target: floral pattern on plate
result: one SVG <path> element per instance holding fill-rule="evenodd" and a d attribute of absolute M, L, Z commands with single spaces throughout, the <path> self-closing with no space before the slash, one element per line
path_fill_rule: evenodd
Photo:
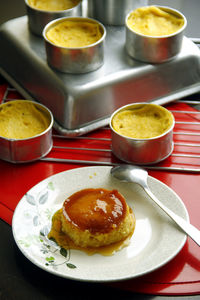
<path fill-rule="evenodd" d="M 56 174 L 44 180 L 37 184 L 25 194 L 18 204 L 14 213 L 12 226 L 14 238 L 21 252 L 34 264 L 46 271 L 62 277 L 78 280 L 101 282 L 113 281 L 134 278 L 148 273 L 159 268 L 171 260 L 182 248 L 186 241 L 186 235 L 176 227 L 171 219 L 155 205 L 151 201 L 139 185 L 130 183 L 121 182 L 111 176 L 110 173 L 111 167 L 96 166 L 78 168 Z M 72 249 L 68 251 L 58 246 L 54 241 L 50 241 L 47 236 L 51 226 L 51 218 L 56 211 L 61 208 L 64 201 L 68 196 L 81 189 L 86 188 L 96 188 L 101 187 L 108 189 L 118 189 L 126 199 L 128 205 L 132 208 L 136 218 L 136 228 L 129 245 L 111 256 L 103 256 L 99 254 L 88 255 L 82 251 Z M 148 182 L 153 193 L 167 206 L 188 221 L 189 219 L 187 211 L 183 203 L 176 193 L 164 184 L 149 175 Z"/>

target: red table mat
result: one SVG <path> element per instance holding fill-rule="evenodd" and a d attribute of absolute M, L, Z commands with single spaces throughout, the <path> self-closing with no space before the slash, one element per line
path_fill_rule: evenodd
<path fill-rule="evenodd" d="M 200 294 L 200 249 L 189 237 L 187 242 L 179 254 L 170 262 L 158 270 L 139 278 L 110 284 L 115 287 L 126 290 L 150 294 L 169 295 L 183 295 Z M 52 175 L 66 170 L 83 166 L 83 164 L 71 163 L 55 163 L 43 161 L 18 165 L 0 161 L 0 180 L 1 184 L 0 191 L 0 217 L 10 225 L 12 221 L 12 217 L 15 207 L 26 192 L 36 184 L 42 180 Z M 191 223 L 198 228 L 200 228 L 200 220 L 199 216 L 200 208 L 200 172 L 183 172 L 152 170 L 148 174 L 158 179 L 173 189 L 181 198 L 187 207 L 190 217 Z M 111 152 L 103 152 L 99 151 L 93 152 L 81 150 L 89 146 L 93 148 L 102 149 L 110 149 L 110 131 L 107 127 L 89 134 L 83 139 L 61 139 L 54 137 L 54 145 L 74 147 L 80 148 L 80 150 L 68 150 L 66 156 L 66 151 L 62 149 L 53 149 L 47 157 L 55 157 L 85 160 L 94 160 L 98 162 L 117 162 Z M 200 151 L 198 145 L 200 142 L 200 124 L 195 125 L 188 125 L 186 130 L 192 130 L 196 134 L 190 137 L 177 134 L 174 137 L 175 141 L 180 140 L 197 143 L 197 147 L 194 150 L 184 146 L 175 146 L 174 153 L 183 152 L 189 154 L 194 151 L 197 155 L 196 158 L 172 156 L 159 166 L 182 166 L 200 168 L 200 158 L 198 155 Z M 175 110 L 181 110 L 194 111 L 194 109 L 183 103 L 168 104 L 168 108 L 175 111 L 176 119 L 180 121 L 180 116 Z M 11 89 L 6 96 L 7 100 L 17 98 L 21 96 Z M 185 113 L 184 120 L 187 121 L 192 119 L 196 121 L 200 119 L 199 115 L 192 115 Z M 0 100 L 1 102 L 7 90 L 7 85 L 5 84 L 0 86 Z M 177 124 L 175 128 L 175 134 L 184 129 L 185 125 Z"/>

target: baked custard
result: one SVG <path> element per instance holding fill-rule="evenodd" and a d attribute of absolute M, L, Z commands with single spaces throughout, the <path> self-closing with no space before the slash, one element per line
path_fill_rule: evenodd
<path fill-rule="evenodd" d="M 48 11 L 60 11 L 70 9 L 76 6 L 77 6 L 80 1 L 81 0 L 28 0 L 28 4 L 32 7 L 36 9 Z"/>
<path fill-rule="evenodd" d="M 135 31 L 136 32 L 144 35 L 153 36 L 164 36 L 173 34 L 180 30 L 183 26 L 184 24 L 184 20 L 182 16 L 169 11 L 159 7 L 153 6 L 147 6 L 145 7 L 141 7 L 133 11 L 128 18 L 127 23 L 128 27 Z"/>
<path fill-rule="evenodd" d="M 138 104 L 129 109 L 120 111 L 113 116 L 112 121 L 112 126 L 115 131 L 120 134 L 127 137 L 139 139 L 144 139 L 153 138 L 161 135 L 167 131 L 172 127 L 173 123 L 173 115 L 168 110 L 161 106 L 153 104 Z"/>
<path fill-rule="evenodd" d="M 97 252 L 104 255 L 111 255 L 116 251 L 128 245 L 128 243 L 134 231 L 135 225 L 135 218 L 131 209 L 127 204 L 123 196 L 116 190 L 109 190 L 101 188 L 94 189 L 90 188 L 78 191 L 65 200 L 62 208 L 55 213 L 52 219 L 52 227 L 48 237 L 55 239 L 59 245 L 65 248 L 77 249 L 82 250 L 89 254 L 93 254 Z"/>
<path fill-rule="evenodd" d="M 40 110 L 38 106 L 34 103 L 30 101 L 22 100 L 16 100 L 5 103 L 0 106 L 0 136 L 10 139 L 24 139 L 32 137 L 37 135 L 45 131 L 49 127 L 50 123 L 49 117 L 45 113 L 44 111 Z"/>
<path fill-rule="evenodd" d="M 101 29 L 100 24 L 87 21 L 67 20 L 65 20 L 65 21 L 57 23 L 48 30 L 46 34 L 47 39 L 51 42 L 57 46 L 71 48 L 76 48 L 88 46 L 93 44 L 100 40 L 103 34 Z"/>

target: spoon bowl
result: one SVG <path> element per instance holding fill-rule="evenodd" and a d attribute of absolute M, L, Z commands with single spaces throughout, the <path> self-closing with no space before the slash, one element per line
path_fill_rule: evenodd
<path fill-rule="evenodd" d="M 111 173 L 113 177 L 115 177 L 121 181 L 126 182 L 133 182 L 138 184 L 142 186 L 147 185 L 148 172 L 144 169 L 140 167 L 131 165 L 120 165 L 111 169 Z"/>
<path fill-rule="evenodd" d="M 119 165 L 111 169 L 111 175 L 121 181 L 126 182 L 133 182 L 139 184 L 156 204 L 178 225 L 180 229 L 182 229 L 187 235 L 191 237 L 196 244 L 200 246 L 200 231 L 192 225 L 176 214 L 171 210 L 164 205 L 151 191 L 148 185 L 147 180 L 148 176 L 148 172 L 144 169 L 140 167 L 133 165 L 127 165 L 123 164 L 125 165 Z"/>

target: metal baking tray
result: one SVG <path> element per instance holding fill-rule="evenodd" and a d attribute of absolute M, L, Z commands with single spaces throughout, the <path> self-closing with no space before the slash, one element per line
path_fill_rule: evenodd
<path fill-rule="evenodd" d="M 30 33 L 27 23 L 27 16 L 23 16 L 9 21 L 3 24 L 0 29 L 0 73 L 27 99 L 31 99 L 39 102 L 47 106 L 53 113 L 55 120 L 55 128 L 63 135 L 70 137 L 75 136 L 79 136 L 108 124 L 109 118 L 112 112 L 123 105 L 136 102 L 153 102 L 161 105 L 192 94 L 200 91 L 200 52 L 198 47 L 189 39 L 184 37 L 182 48 L 180 53 L 174 60 L 160 64 L 148 64 L 139 62 L 131 58 L 127 55 L 124 47 L 125 41 L 125 30 L 124 26 L 106 26 L 107 32 L 105 47 L 105 58 L 104 65 L 96 71 L 85 74 L 65 74 L 54 70 L 47 64 L 44 43 L 43 39 Z"/>

